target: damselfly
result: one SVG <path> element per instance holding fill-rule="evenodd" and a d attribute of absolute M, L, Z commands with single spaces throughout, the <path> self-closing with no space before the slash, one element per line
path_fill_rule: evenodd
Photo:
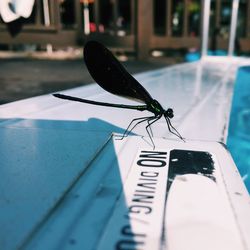
<path fill-rule="evenodd" d="M 135 110 L 142 111 L 146 110 L 154 114 L 153 115 L 144 117 L 136 118 L 131 121 L 121 138 L 122 139 L 130 133 L 139 123 L 147 122 L 146 130 L 154 148 L 155 146 L 152 138 L 153 134 L 150 126 L 162 117 L 165 118 L 169 131 L 184 141 L 183 137 L 179 133 L 173 126 L 169 120 L 174 117 L 173 110 L 169 107 L 166 111 L 157 100 L 153 99 L 146 89 L 130 74 L 125 69 L 110 51 L 100 43 L 96 41 L 88 41 L 84 48 L 84 59 L 89 72 L 95 81 L 105 90 L 113 94 L 136 100 L 145 104 L 143 105 L 132 105 L 116 104 L 83 99 L 66 95 L 58 94 L 54 94 L 54 96 L 63 99 L 102 106 Z"/>

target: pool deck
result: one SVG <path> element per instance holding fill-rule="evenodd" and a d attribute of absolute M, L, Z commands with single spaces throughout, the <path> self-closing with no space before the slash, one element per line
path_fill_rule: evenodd
<path fill-rule="evenodd" d="M 93 80 L 89 74 L 82 58 L 69 60 L 54 60 L 46 58 L 42 60 L 22 58 L 0 58 L 0 104 L 3 104 L 35 96 L 46 94 L 57 91 L 64 90 L 85 85 L 93 82 Z M 174 60 L 160 59 L 153 59 L 149 61 L 137 61 L 129 57 L 129 60 L 122 63 L 132 75 L 133 74 L 161 68 L 174 63 Z"/>

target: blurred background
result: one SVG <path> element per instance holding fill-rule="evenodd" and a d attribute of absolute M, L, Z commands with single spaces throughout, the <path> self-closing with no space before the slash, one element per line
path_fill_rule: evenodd
<path fill-rule="evenodd" d="M 186 61 L 194 61 L 199 59 L 200 55 L 203 0 L 70 0 L 0 0 L 0 104 L 20 99 L 86 84 L 93 81 L 86 72 L 82 58 L 82 49 L 86 41 L 94 39 L 103 43 L 112 50 L 112 51 L 131 73 L 135 73 Z M 211 0 L 211 6 L 209 32 L 209 55 L 227 55 L 232 6 L 232 0 Z M 237 27 L 237 33 L 235 45 L 235 56 L 250 56 L 250 0 L 240 0 Z"/>

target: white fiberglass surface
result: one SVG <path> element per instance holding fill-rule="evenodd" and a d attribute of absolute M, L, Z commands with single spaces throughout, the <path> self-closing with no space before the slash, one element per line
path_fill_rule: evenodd
<path fill-rule="evenodd" d="M 3 195 L 1 225 L 4 230 L 1 234 L 10 250 L 25 245 L 29 249 L 71 249 L 73 244 L 76 249 L 94 249 L 107 224 L 120 195 L 125 202 L 122 190 L 138 148 L 153 150 L 148 138 L 132 136 L 121 141 L 110 139 L 111 132 L 122 134 L 133 118 L 151 115 L 148 111 L 143 112 L 97 106 L 61 100 L 49 95 L 44 95 L 0 106 L 0 158 L 2 163 L 1 174 L 3 181 L 0 190 Z M 171 122 L 185 138 L 191 139 L 224 141 L 226 132 L 236 70 L 246 62 L 232 63 L 203 61 L 198 63 L 184 64 L 140 74 L 134 76 L 164 108 L 173 107 L 175 115 Z M 245 204 L 247 200 L 244 187 L 229 155 L 223 156 L 226 152 L 220 144 L 202 141 L 195 149 L 199 151 L 205 149 L 212 153 L 217 152 L 219 171 L 223 172 L 216 183 L 210 182 L 214 186 L 221 182 L 221 188 L 225 184 L 227 190 L 223 190 L 229 209 L 234 203 L 235 211 L 230 210 L 227 218 L 231 218 L 233 231 L 238 230 L 237 225 L 247 223 L 248 211 Z M 64 91 L 62 93 L 87 99 L 112 103 L 135 104 L 135 102 L 108 93 L 95 84 Z M 198 176 L 197 186 L 193 186 L 195 179 L 187 179 L 187 183 L 180 179 L 174 197 L 187 197 L 185 192 L 189 190 L 193 198 L 188 200 L 199 200 L 192 190 L 201 191 L 201 176 Z M 166 140 L 162 138 L 154 138 L 156 149 L 186 148 L 190 150 L 195 142 L 188 140 L 186 144 L 180 140 Z M 152 126 L 154 137 L 175 137 L 169 133 L 166 122 L 162 119 Z M 145 124 L 141 124 L 132 132 L 146 136 Z M 178 211 L 179 203 L 174 199 L 169 211 Z M 235 242 L 241 242 L 240 233 L 249 232 L 248 225 L 239 232 Z M 174 243 L 179 235 L 178 231 L 172 238 Z M 187 189 L 184 185 L 189 183 L 194 189 Z M 214 213 L 220 219 L 220 215 L 215 208 Z M 225 231 L 226 239 L 232 237 Z M 228 193 L 232 199 L 227 201 Z M 202 206 L 196 208 L 203 212 Z M 212 191 L 209 184 L 207 191 Z M 127 208 L 126 202 L 121 203 Z M 164 189 L 165 185 L 158 185 Z M 206 195 L 201 197 L 215 197 Z M 241 249 L 239 246 L 232 249 Z M 213 227 L 209 232 L 214 232 Z M 223 245 L 228 242 L 223 240 Z M 175 214 L 177 219 L 181 217 Z M 197 216 L 192 217 L 195 221 Z"/>

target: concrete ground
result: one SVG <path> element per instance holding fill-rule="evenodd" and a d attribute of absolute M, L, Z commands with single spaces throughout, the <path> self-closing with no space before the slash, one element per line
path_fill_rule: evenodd
<path fill-rule="evenodd" d="M 89 74 L 82 59 L 72 60 L 42 60 L 21 58 L 17 59 L 11 58 L 13 59 L 0 59 L 0 104 L 3 104 L 26 98 L 45 94 L 88 84 L 93 82 L 93 80 Z M 165 60 L 154 59 L 146 62 L 131 60 L 122 63 L 128 71 L 132 74 L 151 70 L 167 66 L 170 63 Z"/>

